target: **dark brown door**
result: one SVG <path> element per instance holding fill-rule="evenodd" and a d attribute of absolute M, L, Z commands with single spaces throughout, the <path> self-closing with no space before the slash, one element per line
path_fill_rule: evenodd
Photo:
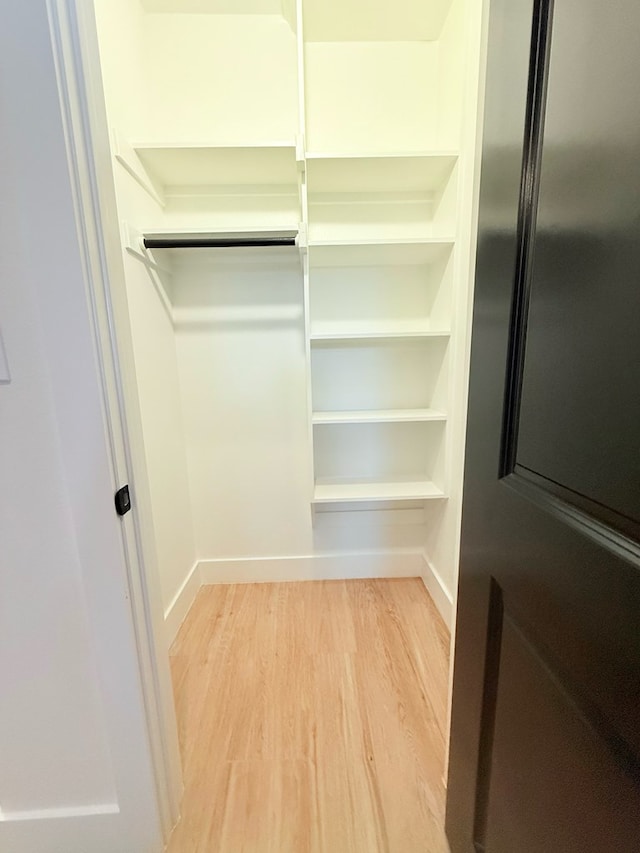
<path fill-rule="evenodd" d="M 636 0 L 492 0 L 472 359 L 447 816 L 447 832 L 453 853 L 592 853 L 640 852 L 640 3 Z"/>

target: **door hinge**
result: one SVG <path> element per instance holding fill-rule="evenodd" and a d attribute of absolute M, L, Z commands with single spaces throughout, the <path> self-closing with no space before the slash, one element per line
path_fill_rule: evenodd
<path fill-rule="evenodd" d="M 131 508 L 131 502 L 129 488 L 128 484 L 119 489 L 115 494 L 115 505 L 116 511 L 119 516 L 125 515 Z"/>

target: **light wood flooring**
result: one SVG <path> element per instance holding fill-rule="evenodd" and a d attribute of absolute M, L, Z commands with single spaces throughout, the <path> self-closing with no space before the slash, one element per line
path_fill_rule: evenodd
<path fill-rule="evenodd" d="M 214 586 L 203 586 L 172 648 L 171 661 L 185 782 L 182 816 L 167 848 L 172 853 L 439 853 L 448 849 L 443 834 L 444 802 L 443 777 L 449 634 L 419 578 Z"/>

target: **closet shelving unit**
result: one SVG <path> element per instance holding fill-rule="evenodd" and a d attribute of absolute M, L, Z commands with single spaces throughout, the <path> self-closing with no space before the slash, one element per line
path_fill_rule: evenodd
<path fill-rule="evenodd" d="M 312 1 L 304 5 L 306 176 L 309 218 L 309 325 L 315 504 L 357 504 L 375 502 L 423 501 L 446 498 L 448 354 L 451 332 L 453 269 L 457 212 L 457 148 L 435 145 L 433 104 L 422 110 L 412 95 L 428 102 L 434 56 L 427 41 L 441 25 L 446 4 L 402 4 L 400 9 L 345 9 Z M 421 44 L 411 44 L 415 25 Z M 336 86 L 336 76 L 344 74 L 342 88 Z M 333 85 L 334 101 L 326 97 Z"/>
<path fill-rule="evenodd" d="M 436 45 L 449 9 L 449 2 L 377 4 L 308 1 L 303 3 L 304 104 L 309 253 L 308 269 L 310 376 L 314 463 L 314 503 L 351 504 L 442 499 L 447 495 L 449 356 L 451 338 L 457 208 L 458 140 L 438 132 L 437 76 L 440 71 Z"/>
<path fill-rule="evenodd" d="M 438 41 L 452 0 L 384 2 L 373 7 L 358 0 L 299 0 L 283 3 L 280 10 L 296 41 L 291 72 L 297 79 L 297 101 L 288 118 L 288 139 L 276 141 L 244 140 L 240 144 L 157 140 L 129 141 L 120 160 L 162 207 L 160 228 L 137 223 L 140 233 L 297 232 L 304 287 L 312 502 L 318 505 L 440 500 L 446 498 L 449 444 L 448 428 L 458 206 L 458 154 L 456 133 L 442 130 L 442 102 L 447 96 L 447 67 Z M 220 0 L 177 2 L 145 0 L 147 11 L 230 11 Z M 240 0 L 235 11 L 273 15 L 278 0 Z"/>

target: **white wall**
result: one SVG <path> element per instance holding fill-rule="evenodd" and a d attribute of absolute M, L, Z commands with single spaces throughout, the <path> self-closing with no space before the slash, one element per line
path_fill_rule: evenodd
<path fill-rule="evenodd" d="M 126 290 L 138 396 L 151 503 L 151 522 L 156 546 L 144 555 L 147 571 L 158 572 L 164 609 L 168 611 L 194 566 L 195 550 L 175 346 L 172 321 L 154 287 L 154 274 L 124 251 Z M 96 9 L 108 121 L 121 138 L 128 139 L 142 128 L 149 113 L 149 106 L 146 96 L 147 69 L 144 63 L 143 28 L 145 17 L 138 3 L 127 0 L 96 2 Z M 114 173 L 119 216 L 122 222 L 153 224 L 161 220 L 161 209 L 114 159 Z"/>
<path fill-rule="evenodd" d="M 460 149 L 458 205 L 462 213 L 459 220 L 455 253 L 454 280 L 455 299 L 451 359 L 449 465 L 450 497 L 446 504 L 433 514 L 425 542 L 425 557 L 431 570 L 424 575 L 426 584 L 452 628 L 455 624 L 466 433 L 467 404 L 474 281 L 482 118 L 481 111 L 484 80 L 485 34 L 482 24 L 489 4 L 474 3 L 469 0 L 454 0 L 442 33 L 440 62 L 449 83 L 443 94 L 452 103 L 461 98 L 463 106 L 460 117 L 443 106 L 440 111 L 442 140 L 448 143 L 457 135 Z"/>
<path fill-rule="evenodd" d="M 469 43 L 465 41 L 465 28 L 473 19 L 473 5 L 467 0 L 452 0 L 438 43 L 438 76 L 437 109 L 438 121 L 437 146 L 443 149 L 464 147 L 466 141 L 463 135 L 463 115 L 465 110 L 461 108 L 465 94 L 465 80 L 468 72 L 475 76 L 476 69 L 471 60 L 472 43 L 474 34 L 468 31 Z M 464 131 L 473 133 L 473 125 L 464 127 Z"/>
<path fill-rule="evenodd" d="M 297 130 L 296 40 L 291 27 L 279 14 L 146 14 L 139 0 L 95 0 L 109 119 L 130 142 L 142 142 L 151 139 L 169 142 L 237 144 L 294 140 Z"/>
<path fill-rule="evenodd" d="M 438 51 L 437 42 L 310 42 L 305 47 L 307 146 L 311 152 L 331 153 L 335 152 L 378 153 L 405 151 L 422 151 L 436 148 L 438 87 L 437 69 Z"/>
<path fill-rule="evenodd" d="M 0 68 L 0 315 L 12 382 L 0 385 L 0 820 L 0 849 L 14 853 L 156 851 L 162 844 L 136 650 L 120 518 L 113 508 L 115 477 L 108 444 L 101 384 L 73 190 L 45 1 L 23 4 L 0 2 Z"/>
<path fill-rule="evenodd" d="M 302 275 L 297 250 L 248 250 L 244 252 L 185 252 L 183 265 L 176 270 L 175 306 L 176 334 L 198 556 L 202 559 L 235 556 L 270 556 L 307 553 L 310 546 L 307 427 L 302 298 Z"/>
<path fill-rule="evenodd" d="M 156 545 L 157 565 L 165 611 L 169 608 L 192 568 L 195 560 L 195 550 L 183 423 L 174 332 L 172 322 L 152 283 L 152 274 L 135 259 L 127 256 L 125 264 L 127 292 L 139 401 Z"/>
<path fill-rule="evenodd" d="M 100 44 L 100 60 L 109 122 L 116 127 L 125 138 L 132 139 L 144 134 L 151 119 L 151 106 L 147 97 L 148 79 L 144 48 L 146 17 L 138 0 L 94 0 L 97 30 Z"/>
<path fill-rule="evenodd" d="M 147 16 L 143 41 L 147 80 L 145 93 L 150 111 L 146 138 L 193 142 L 240 144 L 259 141 L 293 141 L 297 131 L 296 37 L 287 22 L 278 15 L 209 15 L 155 14 Z"/>

